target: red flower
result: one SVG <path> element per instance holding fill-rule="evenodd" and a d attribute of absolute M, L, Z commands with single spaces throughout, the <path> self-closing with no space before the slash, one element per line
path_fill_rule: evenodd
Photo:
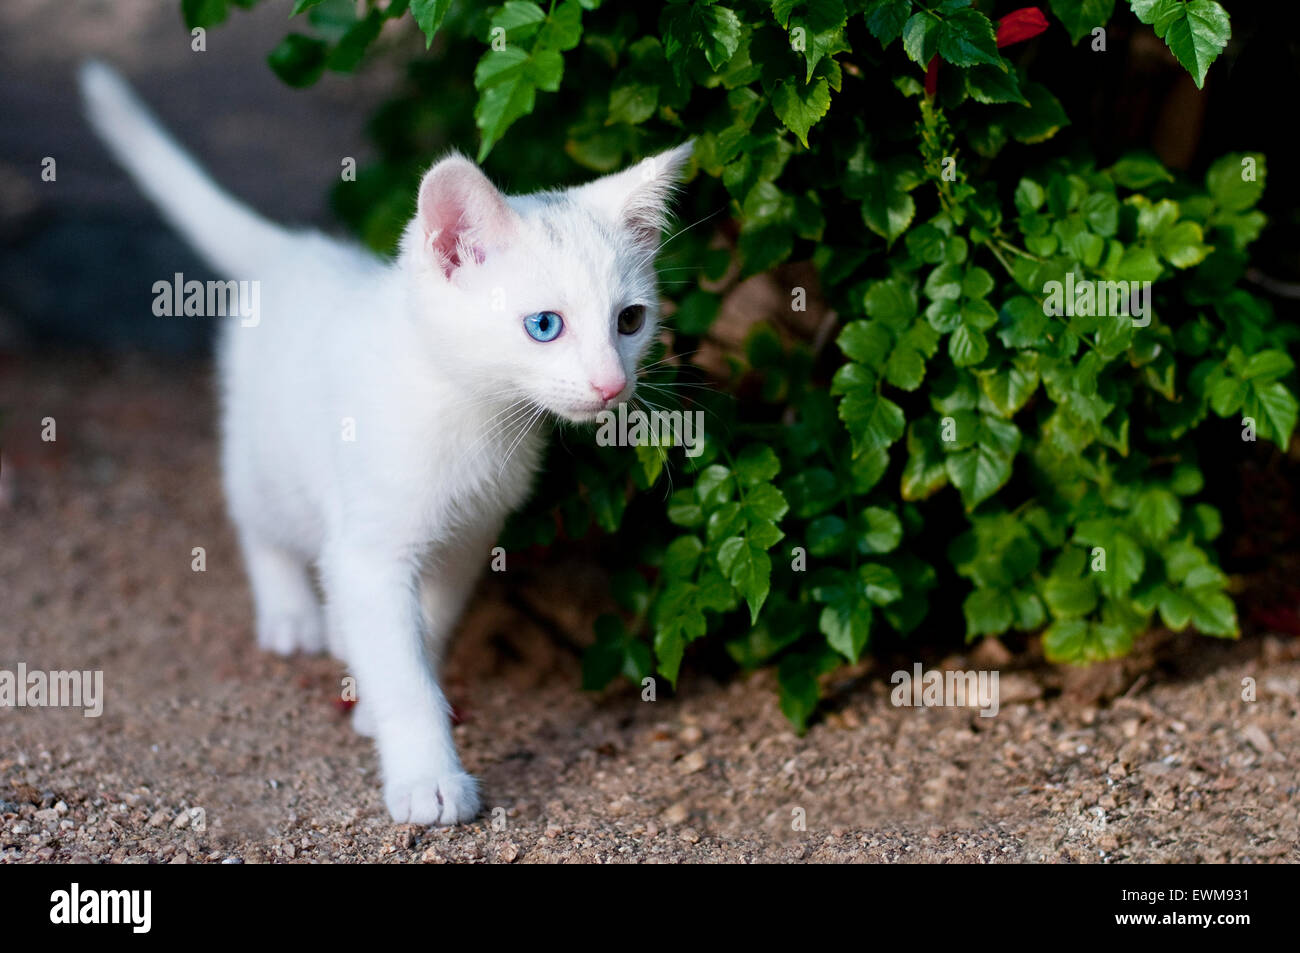
<path fill-rule="evenodd" d="M 937 55 L 931 59 L 928 65 L 925 83 L 925 91 L 927 98 L 933 98 L 936 92 L 937 86 L 937 79 L 939 60 Z"/>
<path fill-rule="evenodd" d="M 1026 7 L 1008 13 L 998 21 L 996 32 L 996 46 L 1000 48 L 1031 39 L 1048 29 L 1048 22 L 1044 14 L 1037 7 Z M 939 59 L 936 55 L 928 64 L 925 85 L 925 90 L 927 97 L 933 98 L 937 89 L 937 79 Z"/>
<path fill-rule="evenodd" d="M 1031 39 L 1048 29 L 1048 21 L 1042 12 L 1036 7 L 1026 7 L 1008 13 L 998 23 L 996 34 L 996 44 L 998 48 Z"/>

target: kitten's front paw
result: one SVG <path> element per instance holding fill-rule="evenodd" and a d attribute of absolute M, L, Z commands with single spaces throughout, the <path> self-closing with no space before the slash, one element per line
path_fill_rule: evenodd
<path fill-rule="evenodd" d="M 386 805 L 394 821 L 400 823 L 451 825 L 467 822 L 477 815 L 480 805 L 477 781 L 467 773 L 458 770 L 438 776 L 429 776 L 408 782 L 393 782 L 385 785 L 384 796 Z"/>

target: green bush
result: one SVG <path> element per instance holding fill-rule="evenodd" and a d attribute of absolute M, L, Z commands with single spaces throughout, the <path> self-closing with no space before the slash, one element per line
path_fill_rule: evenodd
<path fill-rule="evenodd" d="M 1149 155 L 1131 154 L 1104 168 L 1060 133 L 1070 122 L 1058 98 L 1006 53 L 1042 29 L 1067 30 L 1081 58 L 1113 14 L 1114 0 L 1051 0 L 1055 24 L 1030 8 L 992 19 L 967 0 L 681 0 L 661 4 L 515 0 L 486 9 L 447 0 L 372 2 L 359 20 L 351 1 L 297 0 L 312 35 L 293 34 L 271 53 L 270 64 L 291 85 L 355 68 L 388 20 L 411 13 L 434 50 L 410 65 L 410 91 L 384 107 L 371 128 L 383 158 L 335 191 L 337 210 L 376 249 L 391 248 L 409 211 L 420 171 L 442 147 L 474 141 L 488 172 L 515 191 L 577 180 L 694 137 L 688 226 L 667 239 L 660 262 L 666 290 L 676 303 L 667 355 L 646 372 L 645 401 L 706 411 L 708 442 L 696 459 L 654 446 L 620 450 L 569 437 L 554 447 L 536 499 L 506 531 L 512 548 L 584 535 L 592 524 L 618 537 L 614 591 L 623 612 L 602 617 L 584 667 L 587 687 L 657 673 L 675 683 L 688 644 L 709 636 L 742 667 L 777 665 L 783 711 L 801 730 L 819 703 L 819 676 L 860 657 L 872 641 L 915 633 L 942 591 L 962 600 L 967 638 L 1040 630 L 1048 658 L 1079 663 L 1121 656 L 1150 624 L 1235 637 L 1239 624 L 1213 547 L 1221 516 L 1204 498 L 1195 435 L 1212 416 L 1233 420 L 1222 440 L 1263 438 L 1285 448 L 1297 420 L 1290 328 L 1240 285 L 1248 246 L 1262 231 L 1263 156 L 1224 155 L 1201 182 L 1179 181 Z M 827 346 L 760 324 L 724 380 L 708 380 L 689 360 L 740 278 L 773 271 L 798 310 L 810 298 L 827 305 L 835 334 Z M 1131 0 L 1132 13 L 1153 27 L 1198 84 L 1229 38 L 1228 15 L 1211 0 Z M 1067 288 L 1100 288 L 1090 282 L 1150 282 L 1150 310 L 1138 317 L 1062 307 Z M 191 26 L 225 18 L 225 0 L 182 3 Z M 817 287 L 792 286 L 788 262 L 812 262 Z"/>

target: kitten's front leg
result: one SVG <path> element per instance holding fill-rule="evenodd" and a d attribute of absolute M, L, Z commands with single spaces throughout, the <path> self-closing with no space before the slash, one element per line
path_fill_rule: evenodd
<path fill-rule="evenodd" d="M 372 719 L 384 782 L 384 800 L 395 822 L 454 824 L 470 820 L 480 808 L 476 781 L 463 771 L 452 740 L 449 706 L 432 673 L 423 642 L 421 610 L 418 595 L 418 568 L 413 562 L 372 547 L 336 546 L 321 560 L 329 610 L 345 641 L 348 663 L 357 680 L 358 692 Z"/>

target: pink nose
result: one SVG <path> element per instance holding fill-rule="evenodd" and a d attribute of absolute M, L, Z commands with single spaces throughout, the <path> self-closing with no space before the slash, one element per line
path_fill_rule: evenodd
<path fill-rule="evenodd" d="M 623 391 L 626 386 L 626 378 L 620 375 L 616 378 L 590 382 L 590 386 L 599 394 L 602 400 L 608 401 Z"/>

